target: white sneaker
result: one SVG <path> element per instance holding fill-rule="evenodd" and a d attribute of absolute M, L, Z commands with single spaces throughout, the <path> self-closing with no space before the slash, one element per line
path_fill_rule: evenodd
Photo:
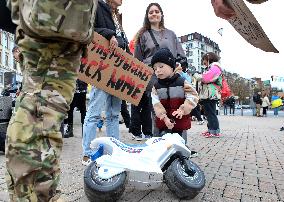
<path fill-rule="evenodd" d="M 141 134 L 137 136 L 133 135 L 132 134 L 132 139 L 137 141 L 141 141 L 150 139 L 152 137 L 147 135 Z"/>
<path fill-rule="evenodd" d="M 198 156 L 198 152 L 194 151 L 191 151 L 190 159 L 191 158 L 199 157 Z"/>

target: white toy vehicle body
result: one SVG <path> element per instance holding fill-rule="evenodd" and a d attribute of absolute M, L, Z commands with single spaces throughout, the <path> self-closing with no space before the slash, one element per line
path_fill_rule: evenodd
<path fill-rule="evenodd" d="M 165 182 L 171 191 L 172 191 L 180 198 L 194 198 L 205 185 L 205 178 L 203 172 L 196 164 L 189 160 L 191 152 L 185 144 L 183 138 L 177 133 L 168 133 L 161 137 L 154 137 L 148 140 L 142 145 L 127 145 L 114 138 L 108 137 L 103 137 L 92 140 L 90 147 L 94 150 L 92 157 L 93 162 L 87 168 L 84 175 L 85 193 L 90 201 L 116 201 L 122 194 L 125 188 L 126 182 L 130 186 L 143 190 L 156 189 Z"/>

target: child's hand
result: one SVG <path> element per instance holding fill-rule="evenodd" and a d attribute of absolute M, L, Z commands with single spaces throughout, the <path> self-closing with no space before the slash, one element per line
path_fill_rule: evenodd
<path fill-rule="evenodd" d="M 172 113 L 173 116 L 179 119 L 181 119 L 184 114 L 184 110 L 180 109 L 178 109 Z"/>
<path fill-rule="evenodd" d="M 165 120 L 164 121 L 168 129 L 170 129 L 174 128 L 174 124 L 176 124 L 167 117 L 163 119 Z"/>

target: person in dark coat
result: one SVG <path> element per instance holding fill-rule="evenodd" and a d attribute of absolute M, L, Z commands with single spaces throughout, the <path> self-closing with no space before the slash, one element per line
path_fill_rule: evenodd
<path fill-rule="evenodd" d="M 67 119 L 64 120 L 64 123 L 68 125 L 67 126 L 65 133 L 64 131 L 64 138 L 74 137 L 73 130 L 73 112 L 75 107 L 77 107 L 77 109 L 79 109 L 81 116 L 81 122 L 83 126 L 85 116 L 86 114 L 86 101 L 87 85 L 86 83 L 78 79 L 77 78 L 76 85 L 76 89 L 74 95 L 74 97 L 70 106 L 70 110 L 68 111 L 68 115 Z"/>
<path fill-rule="evenodd" d="M 5 0 L 1 0 L 0 3 L 0 29 L 4 30 L 13 34 L 15 33 L 16 29 L 17 26 L 12 22 L 11 15 L 11 11 L 7 8 Z"/>

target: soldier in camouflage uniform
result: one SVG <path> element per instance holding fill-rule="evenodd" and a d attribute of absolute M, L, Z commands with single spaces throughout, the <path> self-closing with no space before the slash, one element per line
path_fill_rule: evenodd
<path fill-rule="evenodd" d="M 33 202 L 40 201 L 60 201 L 59 196 L 60 192 L 56 189 L 59 183 L 60 167 L 59 161 L 62 148 L 62 136 L 59 130 L 61 123 L 66 115 L 73 97 L 77 76 L 76 72 L 79 66 L 80 59 L 82 54 L 82 44 L 75 42 L 64 42 L 56 40 L 38 39 L 26 35 L 23 30 L 19 29 L 16 36 L 21 54 L 20 61 L 23 74 L 23 87 L 16 104 L 16 112 L 11 119 L 7 132 L 6 159 L 7 172 L 6 177 L 9 193 L 11 201 L 29 201 Z M 15 11 L 18 1 L 12 0 L 12 16 L 16 23 L 19 12 Z"/>

